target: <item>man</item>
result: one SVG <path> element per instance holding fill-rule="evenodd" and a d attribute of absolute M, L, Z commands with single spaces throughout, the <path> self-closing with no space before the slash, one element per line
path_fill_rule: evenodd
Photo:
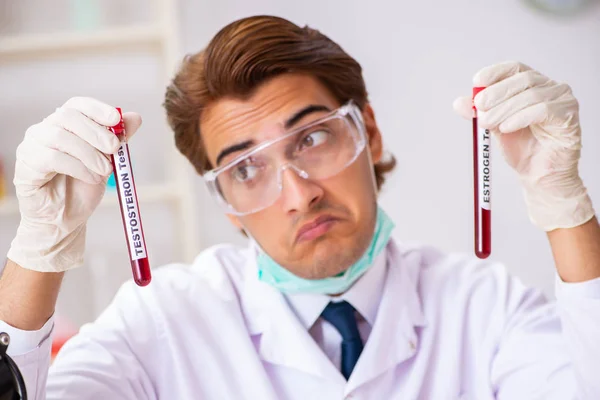
<path fill-rule="evenodd" d="M 193 163 L 231 220 L 251 238 L 247 250 L 224 245 L 204 251 L 191 266 L 174 265 L 160 269 L 147 289 L 125 283 L 108 310 L 63 347 L 48 375 L 52 316 L 63 272 L 82 264 L 86 221 L 103 195 L 104 183 L 111 170 L 107 157 L 119 144 L 105 129 L 119 120 L 114 108 L 93 99 L 73 98 L 38 125 L 31 127 L 18 149 L 15 179 L 22 217 L 0 285 L 0 329 L 12 335 L 12 352 L 27 381 L 31 398 L 72 399 L 493 399 L 542 399 L 600 398 L 600 228 L 577 169 L 580 147 L 578 105 L 568 86 L 555 82 L 520 63 L 504 63 L 485 68 L 474 77 L 474 85 L 488 87 L 475 98 L 480 124 L 495 133 L 508 162 L 518 172 L 532 222 L 548 233 L 557 268 L 557 304 L 549 304 L 537 290 L 525 288 L 500 265 L 422 247 L 408 247 L 389 238 L 394 224 L 377 205 L 377 193 L 394 161 L 382 159 L 382 140 L 357 62 L 321 33 L 275 17 L 254 17 L 236 21 L 219 32 L 204 51 L 187 58 L 167 91 L 165 105 L 179 150 Z M 131 136 L 142 122 L 136 113 L 125 114 L 127 132 Z M 458 112 L 470 119 L 471 101 L 468 96 L 454 102 Z"/>

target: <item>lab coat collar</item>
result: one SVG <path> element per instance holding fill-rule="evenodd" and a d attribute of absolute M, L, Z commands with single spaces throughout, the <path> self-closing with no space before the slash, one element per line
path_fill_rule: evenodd
<path fill-rule="evenodd" d="M 358 387 L 415 355 L 418 344 L 418 338 L 415 328 L 426 326 L 426 322 L 417 288 L 421 260 L 419 251 L 412 252 L 408 249 L 401 249 L 392 238 L 387 246 L 386 251 L 388 267 L 387 274 L 377 318 L 371 332 L 368 340 L 348 382 L 344 392 L 349 393 Z"/>
<path fill-rule="evenodd" d="M 378 312 L 370 336 L 350 378 L 346 386 L 347 393 L 414 355 L 418 344 L 415 326 L 426 326 L 417 289 L 420 260 L 417 252 L 405 252 L 398 247 L 394 240 L 390 239 L 385 251 L 388 267 Z M 258 280 L 258 269 L 256 263 L 257 248 L 255 244 L 251 244 L 246 270 L 247 274 L 243 288 L 242 303 L 249 331 L 252 336 L 260 335 L 258 350 L 261 358 L 267 362 L 292 368 L 333 381 L 346 383 L 342 375 L 319 347 L 290 307 L 283 294 L 271 286 Z"/>
<path fill-rule="evenodd" d="M 272 364 L 285 366 L 341 384 L 345 382 L 344 378 L 319 347 L 290 308 L 283 294 L 278 290 L 268 284 L 258 280 L 258 268 L 255 260 L 259 250 L 257 244 L 251 243 L 249 255 L 246 267 L 246 278 L 243 289 L 242 304 L 247 325 L 251 336 L 261 336 L 258 340 L 258 351 L 261 359 Z"/>

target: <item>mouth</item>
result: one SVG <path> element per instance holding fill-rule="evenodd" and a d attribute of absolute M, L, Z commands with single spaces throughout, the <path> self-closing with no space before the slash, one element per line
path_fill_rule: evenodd
<path fill-rule="evenodd" d="M 317 218 L 311 222 L 307 223 L 301 227 L 296 236 L 296 242 L 298 243 L 312 240 L 322 236 L 329 231 L 336 222 L 338 222 L 338 219 L 330 215 L 324 215 Z"/>

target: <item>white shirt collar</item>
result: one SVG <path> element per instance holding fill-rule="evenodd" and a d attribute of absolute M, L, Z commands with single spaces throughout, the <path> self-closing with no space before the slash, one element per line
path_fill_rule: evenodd
<path fill-rule="evenodd" d="M 372 327 L 374 325 L 384 286 L 387 268 L 386 263 L 387 258 L 386 253 L 387 250 L 383 250 L 375 259 L 373 264 L 357 282 L 348 290 L 340 296 L 332 296 L 321 294 L 306 293 L 286 294 L 285 297 L 290 306 L 299 319 L 302 324 L 307 330 L 311 328 L 329 302 L 346 301 L 350 303 Z"/>

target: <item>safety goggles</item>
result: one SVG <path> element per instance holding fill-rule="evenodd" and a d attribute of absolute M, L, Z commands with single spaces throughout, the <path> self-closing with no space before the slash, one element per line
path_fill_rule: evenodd
<path fill-rule="evenodd" d="M 225 209 L 226 213 L 240 216 L 258 212 L 272 205 L 278 200 L 283 188 L 283 173 L 288 169 L 298 174 L 301 178 L 319 180 L 335 176 L 354 162 L 366 146 L 366 136 L 364 124 L 360 110 L 351 100 L 350 102 L 326 115 L 284 133 L 280 136 L 263 142 L 245 152 L 226 164 L 207 172 L 203 176 L 211 193 Z"/>
<path fill-rule="evenodd" d="M 16 364 L 6 353 L 10 340 L 9 335 L 2 331 L 0 334 L 0 400 L 12 400 L 27 399 L 26 389 L 23 377 L 20 372 Z"/>

